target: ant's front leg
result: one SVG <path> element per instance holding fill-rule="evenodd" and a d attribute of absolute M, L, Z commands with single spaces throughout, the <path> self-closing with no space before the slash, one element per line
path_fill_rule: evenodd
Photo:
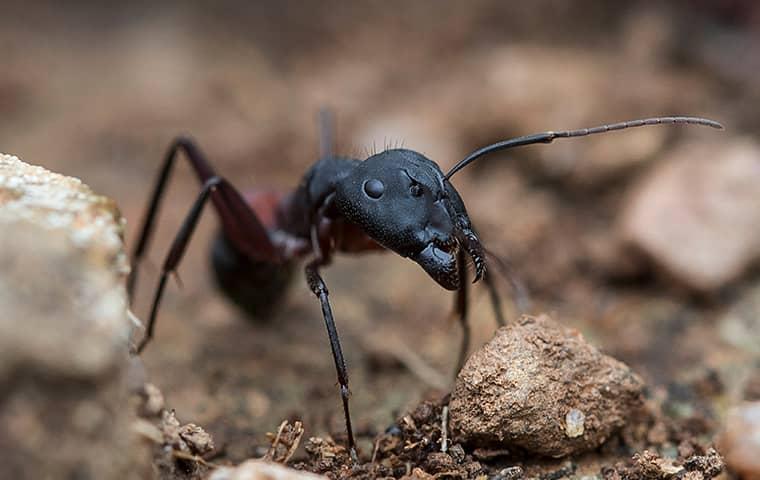
<path fill-rule="evenodd" d="M 470 326 L 468 320 L 468 293 L 469 287 L 467 277 L 466 259 L 464 250 L 460 249 L 457 258 L 457 265 L 459 277 L 459 285 L 455 297 L 454 312 L 458 317 L 462 330 L 462 338 L 454 376 L 458 375 L 465 363 L 470 342 Z"/>
<path fill-rule="evenodd" d="M 454 307 L 454 312 L 458 317 L 462 330 L 462 339 L 455 374 L 456 376 L 464 365 L 470 341 L 470 326 L 468 320 L 468 287 L 466 263 L 464 252 L 460 250 L 457 261 L 460 280 L 460 285 L 456 293 Z M 489 253 L 489 257 L 495 260 L 497 266 L 512 285 L 516 305 L 520 311 L 525 311 L 529 305 L 529 298 L 521 281 L 514 275 L 509 266 L 503 259 Z M 491 272 L 487 269 L 482 278 L 488 290 L 492 307 L 497 324 L 501 327 L 506 325 L 506 321 L 502 311 L 501 299 Z"/>
<path fill-rule="evenodd" d="M 324 282 L 319 273 L 319 268 L 326 263 L 319 255 L 315 260 L 307 264 L 305 268 L 306 278 L 310 289 L 316 295 L 320 302 L 335 364 L 343 406 L 348 440 L 348 446 L 352 460 L 357 461 L 355 442 L 353 434 L 349 409 L 349 399 L 350 395 L 347 370 L 341 347 L 337 330 L 328 298 L 328 291 Z"/>

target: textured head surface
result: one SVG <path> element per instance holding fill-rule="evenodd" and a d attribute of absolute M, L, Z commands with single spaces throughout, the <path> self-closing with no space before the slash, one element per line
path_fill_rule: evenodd
<path fill-rule="evenodd" d="M 469 219 L 459 196 L 451 184 L 444 180 L 443 173 L 436 163 L 416 152 L 404 149 L 393 149 L 374 155 L 357 165 L 350 174 L 336 185 L 335 202 L 342 215 L 359 226 L 378 243 L 391 250 L 418 263 L 435 280 L 443 287 L 452 290 L 458 288 L 460 282 L 456 263 L 458 249 L 463 238 L 471 233 Z"/>

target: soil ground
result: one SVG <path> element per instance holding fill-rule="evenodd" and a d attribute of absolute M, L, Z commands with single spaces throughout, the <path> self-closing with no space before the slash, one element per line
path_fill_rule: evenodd
<path fill-rule="evenodd" d="M 221 172 L 242 188 L 292 189 L 317 155 L 316 111 L 326 104 L 336 110 L 340 151 L 357 156 L 401 141 L 447 166 L 484 143 L 536 131 L 584 126 L 674 111 L 715 117 L 730 126 L 724 135 L 739 136 L 757 130 L 760 123 L 753 105 L 760 95 L 749 59 L 728 62 L 723 52 L 757 48 L 758 8 L 751 2 L 734 2 L 719 8 L 702 1 L 694 9 L 679 1 L 666 8 L 630 1 L 624 7 L 603 2 L 532 2 L 531 7 L 479 1 L 441 5 L 437 2 L 344 4 L 287 2 L 229 3 L 212 11 L 201 3 L 105 5 L 9 4 L 0 22 L 3 73 L 0 79 L 0 149 L 52 170 L 81 178 L 95 190 L 116 199 L 127 221 L 127 245 L 131 245 L 164 149 L 177 133 L 192 133 Z M 643 161 L 620 167 L 593 164 L 606 140 L 584 140 L 582 150 L 552 145 L 496 157 L 458 175 L 455 182 L 488 249 L 508 258 L 531 292 L 534 312 L 549 312 L 562 323 L 581 330 L 591 342 L 643 375 L 657 401 L 696 445 L 710 445 L 726 408 L 743 398 L 745 381 L 759 367 L 759 350 L 740 332 L 756 331 L 760 287 L 757 269 L 710 295 L 695 295 L 641 260 L 613 256 L 617 216 L 637 179 L 680 138 L 700 133 L 678 131 Z M 212 214 L 206 214 L 180 270 L 183 288 L 169 285 L 154 341 L 142 356 L 149 380 L 159 387 L 180 420 L 204 426 L 217 446 L 212 462 L 223 464 L 265 454 L 282 419 L 303 421 L 305 437 L 345 438 L 334 369 L 319 308 L 298 271 L 284 306 L 267 321 L 253 322 L 216 292 L 208 267 L 208 247 L 217 226 Z M 360 257 L 340 257 L 325 273 L 350 373 L 353 417 L 362 457 L 371 457 L 377 436 L 426 398 L 436 402 L 449 391 L 461 331 L 449 313 L 454 300 L 412 263 L 390 253 Z M 161 214 L 161 224 L 149 255 L 156 266 L 199 188 L 186 165 L 179 165 Z M 518 462 L 530 473 L 548 478 L 603 472 L 635 452 L 611 449 L 610 454 L 568 461 L 500 460 L 487 468 L 492 473 Z M 485 290 L 475 287 L 472 307 L 473 349 L 489 339 L 495 327 Z M 157 271 L 144 268 L 134 313 L 145 317 Z M 312 461 L 301 448 L 292 462 Z M 506 313 L 514 319 L 514 307 L 505 300 Z M 633 275 L 625 268 L 630 261 L 638 262 Z M 500 283 L 506 300 L 510 286 Z"/>

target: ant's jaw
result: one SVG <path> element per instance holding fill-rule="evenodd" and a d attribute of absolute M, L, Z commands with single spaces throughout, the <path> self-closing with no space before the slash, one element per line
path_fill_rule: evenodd
<path fill-rule="evenodd" d="M 457 237 L 458 241 L 472 260 L 475 270 L 475 277 L 472 283 L 475 283 L 484 277 L 486 269 L 485 256 L 485 252 L 476 234 L 471 229 L 467 228 L 458 232 Z"/>
<path fill-rule="evenodd" d="M 460 281 L 457 263 L 457 254 L 458 250 L 456 242 L 443 245 L 439 245 L 438 242 L 430 242 L 426 247 L 417 254 L 411 256 L 410 258 L 422 267 L 428 274 L 433 279 L 441 286 L 448 290 L 457 290 L 460 285 Z"/>

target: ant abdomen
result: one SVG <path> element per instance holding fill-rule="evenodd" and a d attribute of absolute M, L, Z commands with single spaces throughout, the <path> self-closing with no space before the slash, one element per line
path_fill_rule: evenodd
<path fill-rule="evenodd" d="M 267 321 L 280 304 L 286 295 L 293 276 L 296 270 L 296 260 L 289 260 L 280 264 L 252 260 L 234 248 L 225 236 L 220 230 L 216 235 L 211 248 L 211 258 L 212 268 L 217 285 L 232 302 L 246 313 L 250 318 L 260 321 Z"/>

